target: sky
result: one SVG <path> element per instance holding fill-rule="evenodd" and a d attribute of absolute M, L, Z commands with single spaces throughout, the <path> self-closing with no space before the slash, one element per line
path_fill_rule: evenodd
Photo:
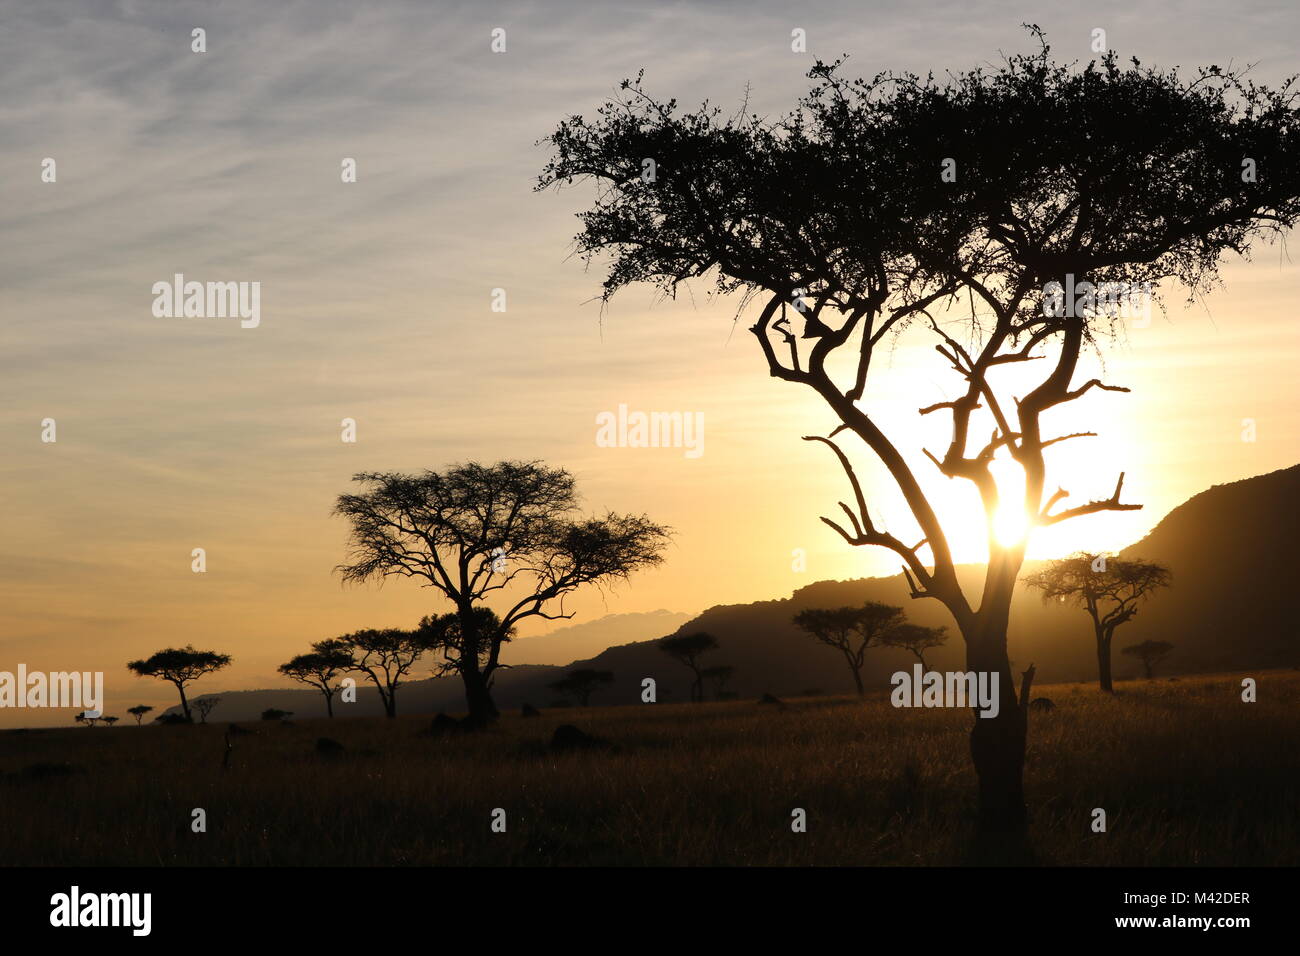
<path fill-rule="evenodd" d="M 894 573 L 889 555 L 849 548 L 817 519 L 848 492 L 827 451 L 799 438 L 834 426 L 815 398 L 771 377 L 732 300 L 711 300 L 703 286 L 673 301 L 633 288 L 600 309 L 600 275 L 571 254 L 588 188 L 533 192 L 547 152 L 536 143 L 569 114 L 589 113 L 644 67 L 648 89 L 691 106 L 703 99 L 777 115 L 794 105 L 814 61 L 849 54 L 850 71 L 963 69 L 1032 47 L 1020 23 L 1038 22 L 1061 59 L 1089 60 L 1092 30 L 1105 28 L 1110 48 L 1160 66 L 1251 63 L 1261 83 L 1300 71 L 1300 10 L 1290 3 L 1169 4 L 867 3 L 834 3 L 542 4 L 0 2 L 0 290 L 0 494 L 6 509 L 0 544 L 0 670 L 104 670 L 111 713 L 135 703 L 171 704 L 171 688 L 130 676 L 125 661 L 190 643 L 233 654 L 234 666 L 195 685 L 198 692 L 283 685 L 274 668 L 315 641 L 365 627 L 407 626 L 444 605 L 409 582 L 344 588 L 333 569 L 344 560 L 347 526 L 330 509 L 357 471 L 416 471 L 468 460 L 540 459 L 573 471 L 589 509 L 643 512 L 677 531 L 665 563 L 614 591 L 579 597 L 574 620 L 663 608 L 681 612 L 783 596 L 816 580 Z M 1224 265 L 1224 287 L 1188 307 L 1179 299 L 1107 348 L 1104 374 L 1132 394 L 1095 393 L 1079 404 L 1080 421 L 1102 422 L 1100 438 L 1062 446 L 1056 463 L 1077 498 L 1107 496 L 1119 471 L 1142 511 L 1093 517 L 1033 540 L 1031 556 L 1123 547 L 1205 487 L 1294 465 L 1300 455 L 1300 341 L 1293 330 L 1298 268 L 1276 244 Z M 900 341 L 874 399 L 896 428 L 939 443 L 915 409 L 954 394 L 925 348 Z M 155 316 L 153 286 L 179 272 L 194 281 L 259 281 L 261 322 Z M 598 446 L 596 416 L 619 408 L 704 415 L 703 451 Z M 864 465 L 873 506 L 888 520 L 899 511 L 885 481 Z M 0 712 L 0 725 L 68 723 L 72 712 Z M 916 469 L 955 514 L 964 501 L 926 466 L 916 443 Z M 958 533 L 958 558 L 978 559 L 976 535 Z M 790 50 L 793 29 L 806 30 L 808 53 Z M 341 441 L 342 419 L 356 420 L 356 442 Z M 192 549 L 205 549 L 207 571 L 191 571 Z M 356 160 L 357 182 L 342 183 L 343 160 Z M 57 442 L 41 441 L 43 420 L 55 420 Z M 505 53 L 491 51 L 493 29 L 505 29 Z M 192 51 L 192 29 L 205 30 L 206 52 Z M 55 160 L 55 182 L 41 181 L 45 159 Z"/>

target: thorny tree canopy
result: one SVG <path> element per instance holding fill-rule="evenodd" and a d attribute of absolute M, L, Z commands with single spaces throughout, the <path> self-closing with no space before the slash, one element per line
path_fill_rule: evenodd
<path fill-rule="evenodd" d="M 568 617 L 562 609 L 550 610 L 548 604 L 587 584 L 606 585 L 626 578 L 634 571 L 659 564 L 669 531 L 642 516 L 609 513 L 601 517 L 580 517 L 574 479 L 567 471 L 533 462 L 502 461 L 487 466 L 474 462 L 419 474 L 363 473 L 354 478 L 366 488 L 362 493 L 339 496 L 335 511 L 351 520 L 351 563 L 339 568 L 346 582 L 393 576 L 414 577 L 442 592 L 463 616 L 472 614 L 473 607 L 494 591 L 515 602 L 499 619 L 498 635 L 508 634 L 519 620 L 533 615 L 549 619 Z"/>
<path fill-rule="evenodd" d="M 811 306 L 842 312 L 919 302 L 942 289 L 966 288 L 1021 332 L 1043 325 L 1041 287 L 1069 272 L 1098 281 L 1159 282 L 1172 277 L 1195 289 L 1211 281 L 1224 251 L 1244 252 L 1258 230 L 1291 226 L 1300 214 L 1300 125 L 1292 82 L 1277 90 L 1256 86 L 1241 73 L 1207 66 L 1190 79 L 1108 56 L 1078 69 L 1053 63 L 1046 43 L 1038 54 L 1011 56 L 999 70 L 976 69 L 944 78 L 885 73 L 868 80 L 846 80 L 842 60 L 812 69 L 813 89 L 790 114 L 775 120 L 705 105 L 691 112 L 650 96 L 638 75 L 590 121 L 571 116 L 545 141 L 554 150 L 538 188 L 593 177 L 601 189 L 576 240 L 582 254 L 611 253 L 606 295 L 633 282 L 652 282 L 671 294 L 687 279 L 712 275 L 720 289 L 791 295 L 800 288 Z M 955 160 L 955 182 L 940 176 L 944 159 Z M 653 177 L 643 176 L 645 160 L 653 160 Z M 1257 174 L 1242 176 L 1248 158 Z"/>

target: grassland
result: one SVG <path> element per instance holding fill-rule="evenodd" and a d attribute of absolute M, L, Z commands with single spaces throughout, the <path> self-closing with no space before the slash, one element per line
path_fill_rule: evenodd
<path fill-rule="evenodd" d="M 238 738 L 223 770 L 225 725 L 73 728 L 0 734 L 0 795 L 8 820 L 0 832 L 0 861 L 9 865 L 705 865 L 946 865 L 989 861 L 972 848 L 968 821 L 974 782 L 967 751 L 968 713 L 945 710 L 895 710 L 882 695 L 870 699 L 804 698 L 778 709 L 748 701 L 556 710 L 530 720 L 509 714 L 492 730 L 470 735 L 428 736 L 429 715 L 249 724 L 258 734 Z M 1120 683 L 1113 699 L 1084 684 L 1035 687 L 1056 702 L 1055 711 L 1032 714 L 1026 780 L 1033 819 L 1028 862 L 1044 865 L 1279 865 L 1300 863 L 1300 673 L 1260 672 L 1258 703 L 1240 701 L 1240 674 Z M 610 750 L 552 754 L 546 743 L 561 723 L 572 723 L 611 742 Z M 346 748 L 333 758 L 315 752 L 322 735 Z M 792 809 L 807 810 L 807 833 L 790 832 Z M 1092 810 L 1106 809 L 1108 832 L 1091 832 Z M 207 813 L 207 833 L 190 829 L 194 807 Z M 493 809 L 506 810 L 506 833 L 491 832 Z"/>

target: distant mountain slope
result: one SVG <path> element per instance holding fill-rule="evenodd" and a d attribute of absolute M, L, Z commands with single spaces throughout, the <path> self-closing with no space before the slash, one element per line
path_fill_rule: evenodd
<path fill-rule="evenodd" d="M 504 658 L 512 664 L 539 664 L 562 665 L 577 660 L 593 657 L 607 648 L 639 641 L 653 640 L 671 633 L 691 618 L 689 614 L 661 609 L 651 612 L 607 615 L 598 619 L 562 627 L 541 636 L 515 639 L 509 646 Z"/>
<path fill-rule="evenodd" d="M 1178 665 L 1192 663 L 1198 668 L 1300 665 L 1295 594 L 1300 581 L 1300 556 L 1295 539 L 1300 528 L 1300 465 L 1256 477 L 1210 488 L 1174 509 L 1145 538 L 1120 553 L 1165 563 L 1174 570 L 1173 588 L 1155 598 L 1123 632 L 1121 640 L 1155 638 L 1175 642 Z"/>
<path fill-rule="evenodd" d="M 1174 587 L 1157 595 L 1118 635 L 1115 662 L 1117 677 L 1136 675 L 1137 664 L 1119 654 L 1117 648 L 1149 638 L 1173 641 L 1177 648 L 1165 666 L 1168 673 L 1300 665 L 1295 614 L 1289 599 L 1300 577 L 1295 541 L 1295 504 L 1300 498 L 1300 465 L 1280 471 L 1206 490 L 1171 511 L 1144 539 L 1120 553 L 1163 562 L 1174 570 Z M 952 625 L 945 610 L 934 600 L 911 601 L 900 577 L 812 583 L 784 599 L 714 607 L 674 628 L 677 633 L 708 631 L 722 644 L 709 663 L 733 665 L 737 672 L 729 689 L 748 697 L 766 692 L 791 695 L 816 688 L 828 693 L 848 693 L 852 683 L 840 656 L 792 627 L 791 616 L 801 608 L 839 606 L 873 599 L 902 606 L 912 621 L 928 625 Z M 1096 676 L 1090 623 L 1083 611 L 1044 603 L 1036 595 L 1021 590 L 1013 603 L 1010 639 L 1012 662 L 1021 668 L 1035 662 L 1040 681 L 1088 680 Z M 597 703 L 637 702 L 642 678 L 655 677 L 662 701 L 687 699 L 689 673 L 658 650 L 653 639 L 670 632 L 666 629 L 649 640 L 610 647 L 571 664 L 613 670 L 617 681 L 592 699 Z M 249 719 L 271 705 L 307 716 L 325 714 L 320 695 L 309 691 L 271 690 L 227 693 L 212 719 Z M 545 687 L 568 668 L 530 665 L 500 671 L 493 691 L 500 707 L 513 709 L 525 700 L 544 707 L 557 696 Z M 398 695 L 402 712 L 463 710 L 462 686 L 455 678 L 406 684 Z M 914 659 L 903 651 L 876 649 L 869 653 L 865 676 L 871 685 L 884 689 L 892 671 L 910 667 Z M 961 638 L 950 629 L 949 644 L 926 655 L 932 666 L 942 669 L 965 668 Z M 608 618 L 528 641 L 544 642 L 556 636 L 581 648 Z M 958 569 L 967 590 L 978 590 L 983 568 L 971 566 Z M 355 706 L 358 713 L 382 713 L 371 690 Z M 649 622 L 629 621 L 609 626 L 611 634 Z M 654 619 L 654 615 L 617 615 L 621 617 Z"/>

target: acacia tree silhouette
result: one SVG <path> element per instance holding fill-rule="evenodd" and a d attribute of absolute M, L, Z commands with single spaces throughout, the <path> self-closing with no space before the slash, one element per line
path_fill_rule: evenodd
<path fill-rule="evenodd" d="M 924 656 L 926 651 L 943 645 L 947 641 L 946 626 L 928 627 L 911 623 L 903 623 L 885 633 L 881 638 L 880 643 L 885 646 L 908 650 L 916 657 L 924 670 L 929 669 Z"/>
<path fill-rule="evenodd" d="M 206 719 L 210 714 L 221 702 L 222 698 L 214 696 L 197 698 L 193 703 L 193 709 L 199 713 L 201 723 L 206 723 Z"/>
<path fill-rule="evenodd" d="M 1151 680 L 1154 676 L 1154 668 L 1168 656 L 1175 647 L 1172 643 L 1163 641 L 1147 640 L 1138 644 L 1126 646 L 1121 652 L 1127 655 L 1138 657 L 1143 663 L 1146 678 Z"/>
<path fill-rule="evenodd" d="M 870 646 L 881 642 L 886 633 L 902 624 L 905 620 L 902 608 L 868 600 L 862 607 L 849 606 L 838 608 L 811 608 L 802 610 L 793 617 L 793 623 L 820 642 L 840 651 L 852 674 L 858 696 L 865 696 L 865 690 L 861 675 L 866 652 Z"/>
<path fill-rule="evenodd" d="M 689 634 L 670 636 L 661 639 L 657 644 L 659 649 L 673 659 L 690 669 L 694 677 L 690 690 L 691 702 L 703 702 L 704 694 L 703 682 L 704 676 L 700 660 L 702 655 L 718 648 L 719 644 L 714 636 L 705 632 L 698 632 Z"/>
<path fill-rule="evenodd" d="M 580 668 L 568 672 L 565 677 L 548 684 L 548 688 L 567 697 L 573 697 L 581 707 L 588 706 L 591 696 L 599 687 L 613 683 L 614 675 L 612 671 L 587 668 Z"/>
<path fill-rule="evenodd" d="M 1122 317 L 1103 291 L 1125 293 L 1170 280 L 1196 293 L 1213 285 L 1224 253 L 1247 253 L 1254 237 L 1292 227 L 1300 213 L 1300 128 L 1292 80 L 1278 91 L 1256 86 L 1235 71 L 1204 67 L 1192 79 L 1107 56 L 1082 68 L 1055 64 L 1038 28 L 1039 52 L 1009 57 L 1000 67 L 936 76 L 881 74 L 870 80 L 845 80 L 840 61 L 813 67 L 814 88 L 789 115 L 775 119 L 703 106 L 689 113 L 646 92 L 639 74 L 590 121 L 570 116 L 544 141 L 553 150 L 537 189 L 593 178 L 600 187 L 575 240 L 579 254 L 611 259 L 603 298 L 632 283 L 651 282 L 669 296 L 691 278 L 711 277 L 719 294 L 741 292 L 740 310 L 760 304 L 753 328 L 770 375 L 813 390 L 839 422 L 829 435 L 807 437 L 828 446 L 849 478 L 854 505 L 841 504 L 849 526 L 823 518 L 849 544 L 883 547 L 899 556 L 913 597 L 941 601 L 964 636 L 968 669 L 998 674 L 999 715 L 972 721 L 971 754 L 978 778 L 981 832 L 1022 830 L 1027 818 L 1022 784 L 1027 724 L 1014 687 L 1007 654 L 1008 611 L 1026 543 L 1003 544 L 989 529 L 989 557 L 977 603 L 962 590 L 944 523 L 901 444 L 908 430 L 888 432 L 869 382 L 885 337 L 912 330 L 933 338 L 934 352 L 956 374 L 954 396 L 918 411 L 951 415 L 950 442 L 939 456 L 922 449 L 941 476 L 972 481 L 988 517 L 999 508 L 999 489 L 990 465 L 1000 451 L 1024 470 L 1023 508 L 1032 529 L 1099 512 L 1138 508 L 1121 500 L 1123 473 L 1111 494 L 1058 510 L 1068 492 L 1047 492 L 1047 448 L 1090 433 L 1046 436 L 1043 414 L 1090 393 L 1127 391 L 1094 378 L 1074 385 L 1081 352 L 1115 329 Z M 873 522 L 851 459 L 835 438 L 853 435 L 886 470 L 914 518 L 916 531 L 887 530 Z M 1013 364 L 1024 373 L 1045 369 L 1028 391 L 1012 396 L 999 373 Z"/>
<path fill-rule="evenodd" d="M 735 676 L 736 668 L 730 665 L 715 665 L 701 670 L 701 678 L 712 683 L 714 690 L 714 697 L 718 700 L 724 699 L 725 689 L 728 682 Z"/>
<path fill-rule="evenodd" d="M 185 685 L 200 677 L 228 666 L 232 660 L 230 655 L 209 651 L 198 651 L 191 644 L 183 648 L 169 648 L 158 652 L 147 659 L 132 661 L 127 664 L 128 669 L 140 676 L 156 677 L 173 683 L 178 691 L 185 722 L 193 722 L 190 704 L 185 693 Z"/>
<path fill-rule="evenodd" d="M 334 717 L 332 701 L 339 688 L 333 683 L 338 674 L 349 669 L 353 663 L 352 649 L 346 641 L 338 639 L 329 639 L 315 642 L 310 653 L 298 655 L 277 668 L 281 674 L 320 690 L 326 701 L 328 718 Z"/>
<path fill-rule="evenodd" d="M 453 606 L 454 622 L 427 617 L 418 631 L 431 647 L 440 646 L 464 682 L 471 725 L 481 725 L 499 716 L 490 692 L 493 674 L 501 665 L 500 652 L 519 622 L 533 616 L 551 620 L 572 618 L 562 604 L 566 595 L 586 585 L 607 585 L 626 579 L 635 571 L 659 564 L 670 532 L 641 514 L 579 518 L 575 483 L 571 473 L 536 462 L 504 461 L 489 465 L 473 462 L 423 474 L 365 473 L 354 477 L 367 488 L 363 493 L 340 496 L 334 512 L 351 520 L 351 563 L 339 568 L 346 582 L 393 576 L 412 577 L 441 592 Z M 483 605 L 489 595 L 513 602 L 500 617 Z"/>
<path fill-rule="evenodd" d="M 340 660 L 341 669 L 364 674 L 375 685 L 387 718 L 395 718 L 397 714 L 397 691 L 404 678 L 423 654 L 433 648 L 427 634 L 421 630 L 409 631 L 396 628 L 381 629 L 364 629 L 333 640 L 335 650 L 346 649 L 349 658 L 345 664 Z"/>
<path fill-rule="evenodd" d="M 1122 559 L 1112 556 L 1080 552 L 1065 558 L 1050 562 L 1046 566 L 1023 579 L 1028 588 L 1041 590 L 1044 603 L 1060 600 L 1085 609 L 1093 624 L 1098 664 L 1099 686 L 1105 693 L 1113 693 L 1111 649 L 1115 631 L 1137 614 L 1139 602 L 1149 598 L 1155 590 L 1169 586 L 1173 576 L 1168 568 L 1153 562 Z"/>

